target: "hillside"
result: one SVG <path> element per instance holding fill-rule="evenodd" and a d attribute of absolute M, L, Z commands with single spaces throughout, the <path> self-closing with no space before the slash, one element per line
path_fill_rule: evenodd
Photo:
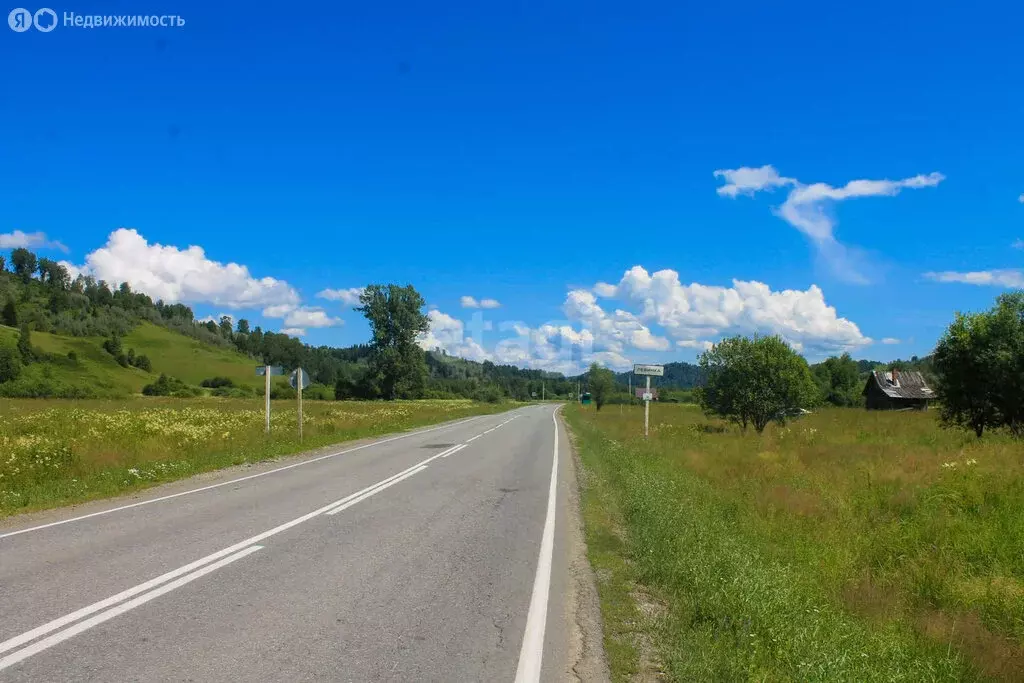
<path fill-rule="evenodd" d="M 49 356 L 41 362 L 24 365 L 20 378 L 4 385 L 5 393 L 18 393 L 18 389 L 47 386 L 77 390 L 72 394 L 111 397 L 141 392 L 143 386 L 152 382 L 162 373 L 177 377 L 191 384 L 199 384 L 204 378 L 227 377 L 240 385 L 260 386 L 263 381 L 254 374 L 256 362 L 233 350 L 212 346 L 172 330 L 144 321 L 122 338 L 123 348 L 148 357 L 151 361 L 153 371 L 149 372 L 133 367 L 123 367 L 103 347 L 104 337 L 73 337 L 35 331 L 30 335 L 33 349 Z M 0 325 L 0 344 L 15 346 L 19 330 Z"/>

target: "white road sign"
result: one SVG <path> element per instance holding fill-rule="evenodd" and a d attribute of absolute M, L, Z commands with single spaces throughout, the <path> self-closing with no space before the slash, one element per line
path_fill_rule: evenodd
<path fill-rule="evenodd" d="M 653 394 L 650 392 L 644 392 L 642 395 L 642 400 L 647 401 L 651 401 L 653 398 Z"/>
<path fill-rule="evenodd" d="M 304 389 L 308 387 L 311 383 L 311 381 L 308 372 L 302 370 L 302 388 Z M 297 380 L 298 370 L 295 370 L 290 374 L 289 379 L 289 383 L 292 387 L 297 389 Z"/>
<path fill-rule="evenodd" d="M 664 376 L 664 365 L 640 364 L 634 364 L 633 372 L 638 375 L 657 376 Z"/>

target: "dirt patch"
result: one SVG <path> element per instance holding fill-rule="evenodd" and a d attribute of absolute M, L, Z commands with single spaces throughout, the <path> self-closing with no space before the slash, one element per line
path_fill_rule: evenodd
<path fill-rule="evenodd" d="M 588 560 L 582 518 L 580 511 L 580 475 L 583 471 L 578 459 L 571 434 L 563 423 L 562 428 L 569 437 L 572 457 L 565 459 L 569 468 L 569 516 L 567 527 L 571 558 L 570 562 L 569 603 L 572 614 L 572 631 L 570 635 L 569 669 L 564 680 L 588 683 L 592 681 L 610 681 L 610 674 L 603 646 L 603 626 L 595 576 Z"/>
<path fill-rule="evenodd" d="M 1024 647 L 1009 638 L 997 635 L 988 630 L 976 614 L 970 613 L 948 614 L 944 612 L 930 610 L 917 615 L 916 625 L 925 635 L 943 644 L 949 643 L 961 651 L 974 666 L 986 676 L 995 680 L 1010 681 L 1024 681 Z"/>

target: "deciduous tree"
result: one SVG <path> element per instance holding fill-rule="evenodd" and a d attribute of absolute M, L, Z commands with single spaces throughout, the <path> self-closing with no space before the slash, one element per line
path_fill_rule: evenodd
<path fill-rule="evenodd" d="M 598 411 L 605 405 L 614 391 L 615 385 L 615 375 L 611 370 L 600 367 L 597 363 L 593 363 L 590 367 L 588 373 L 588 384 L 592 399 Z"/>
<path fill-rule="evenodd" d="M 427 370 L 423 351 L 416 343 L 416 336 L 429 330 L 429 320 L 421 310 L 426 303 L 413 286 L 383 285 L 369 285 L 360 296 L 361 306 L 356 309 L 364 314 L 370 325 L 372 334 L 370 363 L 371 373 L 379 382 L 382 397 L 389 399 L 401 397 L 415 398 L 422 394 L 425 384 Z"/>

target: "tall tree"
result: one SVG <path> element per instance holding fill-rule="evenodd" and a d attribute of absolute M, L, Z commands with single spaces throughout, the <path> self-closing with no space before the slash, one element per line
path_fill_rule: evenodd
<path fill-rule="evenodd" d="M 31 343 L 31 335 L 29 327 L 27 323 L 23 323 L 20 327 L 17 343 L 17 349 L 22 359 L 25 364 L 32 363 L 35 359 L 35 355 Z"/>
<path fill-rule="evenodd" d="M 614 391 L 615 385 L 615 375 L 611 370 L 600 367 L 597 363 L 593 363 L 590 367 L 588 373 L 588 385 L 593 400 L 598 411 L 609 399 Z"/>
<path fill-rule="evenodd" d="M 243 318 L 238 320 L 237 325 L 237 334 L 247 335 L 250 331 L 249 321 Z"/>
<path fill-rule="evenodd" d="M 769 336 L 756 338 L 736 337 L 723 340 L 701 355 L 700 365 L 705 377 L 705 385 L 699 390 L 699 400 L 706 413 L 722 416 L 745 427 L 751 423 L 760 434 L 770 421 L 784 422 L 789 415 L 818 401 L 818 391 L 806 361 L 779 337 Z"/>
<path fill-rule="evenodd" d="M 26 285 L 32 278 L 33 273 L 37 270 L 37 258 L 35 254 L 24 248 L 16 248 L 11 253 L 11 259 L 15 274 L 19 276 Z"/>
<path fill-rule="evenodd" d="M 998 296 L 996 306 L 989 311 L 973 314 L 958 314 L 936 346 L 933 362 L 939 377 L 937 391 L 940 407 L 940 416 L 944 424 L 969 428 L 980 438 L 986 428 L 1008 427 L 1017 436 L 1024 435 L 1024 291 Z"/>
<path fill-rule="evenodd" d="M 18 320 L 16 308 L 14 301 L 9 299 L 5 304 L 0 315 L 0 320 L 5 325 L 11 327 L 16 327 L 18 324 Z"/>
<path fill-rule="evenodd" d="M 378 379 L 382 396 L 389 399 L 404 397 L 414 398 L 422 394 L 425 384 L 427 370 L 423 351 L 416 343 L 417 336 L 429 330 L 429 319 L 421 310 L 425 304 L 423 297 L 411 285 L 403 286 L 393 285 L 369 285 L 360 296 L 361 306 L 356 309 L 364 314 L 368 321 L 372 332 L 370 367 L 373 375 Z"/>
<path fill-rule="evenodd" d="M 220 335 L 227 339 L 231 339 L 233 327 L 231 317 L 227 315 L 222 315 L 219 322 Z"/>
<path fill-rule="evenodd" d="M 847 352 L 838 357 L 831 357 L 813 367 L 812 372 L 821 393 L 822 400 L 837 406 L 853 406 L 861 402 L 860 391 L 862 387 L 858 365 Z"/>

